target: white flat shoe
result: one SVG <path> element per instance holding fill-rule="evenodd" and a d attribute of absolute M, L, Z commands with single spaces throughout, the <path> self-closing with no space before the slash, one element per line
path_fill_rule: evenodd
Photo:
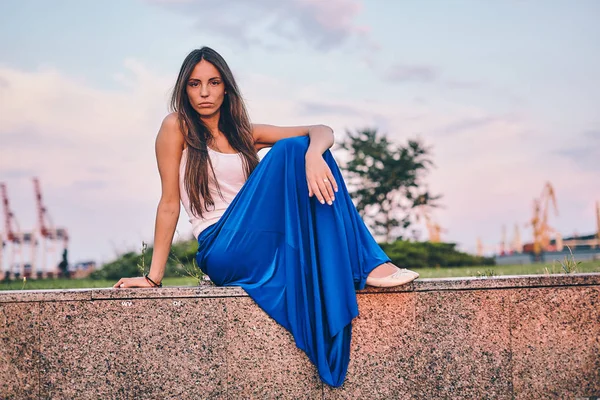
<path fill-rule="evenodd" d="M 405 268 L 400 268 L 396 267 L 397 271 L 390 275 L 385 277 L 377 278 L 371 277 L 367 277 L 366 282 L 367 285 L 377 287 L 391 287 L 396 286 L 403 285 L 412 281 L 419 277 L 419 275 L 417 272 L 409 270 Z"/>

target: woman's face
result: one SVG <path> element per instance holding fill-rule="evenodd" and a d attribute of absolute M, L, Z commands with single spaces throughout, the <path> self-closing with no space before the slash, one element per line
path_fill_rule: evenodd
<path fill-rule="evenodd" d="M 187 94 L 191 105 L 202 117 L 207 117 L 212 115 L 219 111 L 224 99 L 225 85 L 219 72 L 214 65 L 202 59 L 194 68 L 190 76 L 186 85 Z"/>

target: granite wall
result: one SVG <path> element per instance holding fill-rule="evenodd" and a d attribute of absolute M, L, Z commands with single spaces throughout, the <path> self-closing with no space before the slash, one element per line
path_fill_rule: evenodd
<path fill-rule="evenodd" d="M 419 399 L 447 398 L 456 399 L 582 399 L 600 395 L 600 273 L 564 275 L 437 279 L 419 279 L 404 287 L 385 289 L 370 288 L 358 292 L 360 316 L 355 318 L 349 372 L 342 388 L 332 388 L 321 383 L 312 364 L 296 346 L 291 335 L 266 315 L 242 289 L 208 286 L 141 289 L 100 289 L 9 291 L 0 292 L 0 399 L 194 399 L 198 398 Z"/>

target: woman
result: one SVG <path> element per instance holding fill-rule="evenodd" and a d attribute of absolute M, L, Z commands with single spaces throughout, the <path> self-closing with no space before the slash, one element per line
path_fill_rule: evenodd
<path fill-rule="evenodd" d="M 157 209 L 153 255 L 149 274 L 144 277 L 121 278 L 114 288 L 151 287 L 160 285 L 179 215 L 181 201 L 188 214 L 199 244 L 196 259 L 199 267 L 217 286 L 241 286 L 263 310 L 293 334 L 296 343 L 317 367 L 321 379 L 332 386 L 341 386 L 348 367 L 351 335 L 351 321 L 359 314 L 355 291 L 367 285 L 394 286 L 407 283 L 419 277 L 416 272 L 397 268 L 377 244 L 364 224 L 350 198 L 338 167 L 329 149 L 333 144 L 333 131 L 324 125 L 283 127 L 250 123 L 239 89 L 225 60 L 211 48 L 204 47 L 190 53 L 183 63 L 173 93 L 171 104 L 174 111 L 164 119 L 156 139 L 156 153 L 162 186 L 162 195 Z M 272 147 L 259 164 L 257 152 L 264 147 Z"/>

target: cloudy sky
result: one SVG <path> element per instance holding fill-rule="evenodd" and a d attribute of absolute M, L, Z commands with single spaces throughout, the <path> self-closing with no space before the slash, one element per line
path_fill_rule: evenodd
<path fill-rule="evenodd" d="M 510 231 L 518 224 L 526 241 L 531 236 L 525 225 L 531 214 L 532 202 L 548 179 L 556 189 L 560 214 L 550 222 L 565 235 L 594 231 L 594 202 L 600 198 L 600 75 L 600 2 L 593 0 L 484 1 L 302 0 L 235 0 L 22 1 L 0 1 L 0 181 L 7 184 L 12 207 L 24 231 L 36 227 L 33 175 L 41 179 L 45 202 L 56 225 L 67 227 L 71 235 L 71 261 L 94 259 L 103 263 L 123 251 L 139 249 L 142 241 L 151 241 L 160 187 L 154 152 L 154 139 L 167 110 L 169 94 L 183 59 L 191 50 L 208 44 L 225 57 L 237 79 L 254 122 L 281 125 L 327 124 L 335 130 L 338 142 L 347 131 L 374 126 L 399 144 L 416 137 L 432 147 L 436 166 L 427 179 L 431 192 L 443 194 L 442 207 L 433 216 L 446 231 L 442 239 L 457 242 L 463 250 L 474 251 L 477 236 L 490 248 L 500 240 L 502 224 Z M 190 237 L 191 229 L 183 209 L 176 237 Z"/>

